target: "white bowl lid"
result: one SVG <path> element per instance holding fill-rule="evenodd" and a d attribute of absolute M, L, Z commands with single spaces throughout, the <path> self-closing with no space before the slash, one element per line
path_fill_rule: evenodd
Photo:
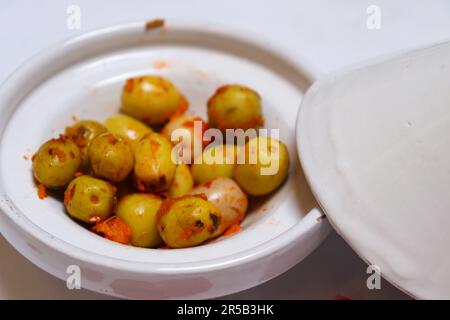
<path fill-rule="evenodd" d="M 370 263 L 379 266 L 384 277 L 416 298 L 450 298 L 450 256 L 448 248 L 450 241 L 450 120 L 450 43 L 445 43 L 340 73 L 317 82 L 308 92 L 303 101 L 297 124 L 297 142 L 303 166 L 314 193 L 336 230 L 342 235 L 361 257 Z"/>

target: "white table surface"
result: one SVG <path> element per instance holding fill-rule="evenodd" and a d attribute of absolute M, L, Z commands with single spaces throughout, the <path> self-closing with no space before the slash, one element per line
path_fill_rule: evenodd
<path fill-rule="evenodd" d="M 213 1 L 209 0 L 130 0 L 126 1 L 110 0 L 46 0 L 34 1 L 18 0 L 12 1 L 0 0 L 0 82 L 4 81 L 8 75 L 23 62 L 38 51 L 58 41 L 104 26 L 136 20 L 146 20 L 157 17 L 207 21 L 230 26 L 265 36 L 271 42 L 275 42 L 307 59 L 314 65 L 319 74 L 324 74 L 362 60 L 436 42 L 450 39 L 450 1 L 444 0 L 313 0 L 280 1 L 244 0 Z M 368 290 L 366 286 L 366 266 L 334 231 L 318 250 L 294 268 L 277 278 L 255 288 L 225 297 L 241 299 L 312 299 L 316 298 L 331 299 L 338 295 L 364 299 L 403 299 L 408 297 L 383 280 L 381 290 Z M 68 290 L 64 283 L 34 266 L 19 254 L 0 235 L 0 299 L 56 299 L 104 299 L 108 297 L 85 290 Z M 370 5 L 378 5 L 381 9 L 381 30 L 368 30 L 366 26 L 367 15 L 366 8 Z M 81 8 L 81 30 L 70 30 L 66 27 L 67 7 L 74 4 Z"/>

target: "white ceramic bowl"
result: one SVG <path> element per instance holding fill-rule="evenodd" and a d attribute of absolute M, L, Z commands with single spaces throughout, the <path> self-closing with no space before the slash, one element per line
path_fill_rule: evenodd
<path fill-rule="evenodd" d="M 0 161 L 0 181 L 1 231 L 4 237 L 20 252 L 39 267 L 61 279 L 66 279 L 68 265 L 77 265 L 81 268 L 82 284 L 84 288 L 111 295 L 129 298 L 210 298 L 228 294 L 255 286 L 280 274 L 299 262 L 320 244 L 329 231 L 329 225 L 323 218 L 305 180 L 297 158 L 294 136 L 296 115 L 304 92 L 311 83 L 310 72 L 296 60 L 289 58 L 284 51 L 227 29 L 214 28 L 208 25 L 180 24 L 170 23 L 163 28 L 145 31 L 143 23 L 134 23 L 100 30 L 60 44 L 36 56 L 12 75 L 0 88 L 1 132 Z M 63 205 L 55 199 L 38 200 L 32 177 L 30 156 L 43 141 L 55 136 L 73 122 L 72 117 L 101 120 L 118 111 L 120 90 L 126 77 L 144 73 L 154 73 L 164 75 L 174 82 L 187 97 L 191 104 L 190 112 L 205 115 L 205 101 L 219 85 L 231 82 L 243 83 L 256 89 L 263 96 L 263 106 L 268 128 L 281 128 L 281 139 L 288 145 L 291 156 L 291 169 L 288 181 L 273 195 L 262 199 L 254 206 L 243 224 L 243 231 L 233 236 L 200 247 L 177 250 L 154 250 L 124 246 L 98 237 L 72 221 L 64 212 Z"/>

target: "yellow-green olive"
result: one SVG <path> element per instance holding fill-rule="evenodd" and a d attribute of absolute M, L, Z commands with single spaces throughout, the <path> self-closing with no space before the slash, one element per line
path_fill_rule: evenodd
<path fill-rule="evenodd" d="M 228 129 L 243 129 L 256 128 L 261 126 L 265 123 L 262 114 L 260 97 L 258 93 L 247 87 L 235 84 L 231 85 L 226 85 L 218 88 L 214 95 L 208 99 L 208 124 L 212 127 L 223 130 Z"/>
<path fill-rule="evenodd" d="M 243 149 L 243 154 L 237 156 L 239 157 L 244 156 L 243 160 L 239 160 L 235 170 L 235 179 L 246 192 L 252 195 L 263 195 L 271 192 L 280 186 L 287 176 L 289 167 L 289 154 L 286 146 L 281 142 L 275 139 L 265 136 L 254 138 L 248 142 Z"/>
<path fill-rule="evenodd" d="M 245 216 L 248 205 L 248 197 L 234 180 L 222 177 L 204 183 L 194 188 L 189 194 L 202 194 L 206 195 L 207 199 L 216 206 L 220 213 L 221 217 L 221 223 L 213 236 L 219 236 L 232 226 L 240 223 Z"/>
<path fill-rule="evenodd" d="M 169 139 L 174 145 L 177 153 L 184 163 L 192 163 L 193 159 L 201 154 L 203 147 L 207 142 L 203 139 L 204 132 L 207 128 L 206 122 L 200 117 L 192 115 L 181 114 L 177 114 L 170 118 L 170 121 L 162 128 L 161 133 Z"/>
<path fill-rule="evenodd" d="M 142 122 L 131 117 L 127 115 L 119 114 L 111 116 L 105 120 L 105 125 L 108 130 L 113 133 L 120 136 L 127 137 L 130 141 L 134 150 L 137 143 L 145 134 L 153 132 L 151 128 Z"/>
<path fill-rule="evenodd" d="M 236 161 L 236 153 L 237 148 L 233 145 L 218 145 L 213 147 L 207 147 L 199 158 L 196 158 L 191 168 L 193 177 L 196 183 L 201 183 L 220 177 L 226 177 L 233 178 Z"/>
<path fill-rule="evenodd" d="M 75 143 L 72 140 L 65 137 L 61 137 L 57 139 L 52 139 L 44 143 L 33 157 L 32 163 L 33 173 L 34 176 L 39 183 L 49 188 L 57 188 L 65 186 L 73 179 L 75 174 L 79 168 L 81 163 L 81 154 L 79 149 Z"/>
<path fill-rule="evenodd" d="M 158 212 L 158 222 L 157 227 L 160 234 L 165 243 L 170 247 L 175 248 L 182 248 L 195 246 L 200 244 L 211 238 L 220 224 L 220 214 L 215 206 L 201 196 L 187 196 L 189 195 L 178 198 L 165 200 Z"/>
<path fill-rule="evenodd" d="M 180 197 L 186 194 L 192 190 L 194 182 L 191 172 L 189 168 L 186 164 L 181 163 L 176 168 L 174 180 L 172 184 L 169 189 L 169 195 L 173 198 Z"/>
<path fill-rule="evenodd" d="M 107 132 L 96 137 L 91 143 L 89 147 L 88 154 L 90 164 L 93 171 L 96 176 L 104 178 L 114 182 L 118 182 L 124 180 L 132 170 L 133 166 L 133 154 L 131 146 L 127 139 L 113 134 L 114 133 Z"/>
<path fill-rule="evenodd" d="M 151 248 L 157 247 L 161 245 L 162 241 L 156 227 L 157 221 L 157 213 L 161 205 L 162 201 L 158 196 L 150 194 L 140 193 L 133 194 L 130 194 L 124 197 L 119 201 L 115 215 L 122 219 L 131 229 L 131 244 L 135 246 Z"/>
<path fill-rule="evenodd" d="M 155 192 L 159 192 L 167 190 L 172 183 L 175 175 L 176 165 L 171 156 L 172 145 L 166 137 L 157 133 L 152 133 L 144 136 L 137 145 L 134 155 L 135 162 L 134 169 L 134 177 L 137 188 L 142 191 Z"/>
<path fill-rule="evenodd" d="M 127 114 L 144 122 L 151 125 L 161 124 L 165 122 L 181 107 L 186 103 L 183 97 L 176 87 L 171 82 L 164 78 L 157 76 L 153 76 L 147 75 L 128 79 L 125 84 L 122 91 L 122 111 Z"/>
<path fill-rule="evenodd" d="M 72 126 L 65 129 L 65 135 L 70 138 L 76 143 L 79 148 L 81 152 L 81 158 L 82 162 L 81 164 L 81 168 L 85 168 L 89 165 L 88 154 L 88 147 L 89 145 L 95 137 L 103 133 L 107 132 L 107 128 L 100 123 L 95 121 L 89 120 L 83 120 L 79 121 Z"/>
<path fill-rule="evenodd" d="M 116 201 L 115 194 L 115 187 L 107 182 L 87 175 L 83 175 L 76 178 L 69 184 L 64 194 L 64 204 L 69 215 L 78 220 L 88 223 L 96 223 L 109 217 L 112 213 Z"/>

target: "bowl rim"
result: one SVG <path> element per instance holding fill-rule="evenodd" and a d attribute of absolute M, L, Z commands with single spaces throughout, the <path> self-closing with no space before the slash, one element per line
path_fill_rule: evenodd
<path fill-rule="evenodd" d="M 315 244 L 311 251 L 315 249 L 325 238 L 331 228 L 315 228 L 320 225 L 328 224 L 327 219 L 321 219 L 323 215 L 320 210 L 316 208 L 307 213 L 303 218 L 284 233 L 254 247 L 238 253 L 231 253 L 219 258 L 208 259 L 197 262 L 175 263 L 165 263 L 151 264 L 141 261 L 133 261 L 101 255 L 73 245 L 65 240 L 54 236 L 28 219 L 17 209 L 4 190 L 0 190 L 0 213 L 6 216 L 18 229 L 22 230 L 34 240 L 40 242 L 54 250 L 61 252 L 73 258 L 86 262 L 110 268 L 130 271 L 143 274 L 152 273 L 166 274 L 197 273 L 222 269 L 252 262 L 282 249 L 303 235 L 315 232 L 322 233 L 322 239 Z M 202 22 L 188 22 L 179 20 L 171 21 L 164 26 L 170 30 L 194 30 L 235 38 L 250 44 L 274 55 L 294 66 L 302 73 L 310 85 L 315 78 L 314 74 L 319 74 L 309 62 L 304 57 L 294 56 L 289 51 L 277 44 L 270 44 L 263 38 L 259 36 L 228 27 Z M 32 70 L 34 66 L 63 50 L 111 33 L 118 32 L 142 32 L 145 21 L 119 24 L 91 31 L 57 43 L 43 50 L 30 58 L 12 73 L 0 86 L 0 96 L 12 89 L 11 85 L 23 78 Z M 4 108 L 0 103 L 0 110 Z M 3 127 L 0 138 L 3 136 Z M 298 160 L 298 150 L 296 150 Z"/>

